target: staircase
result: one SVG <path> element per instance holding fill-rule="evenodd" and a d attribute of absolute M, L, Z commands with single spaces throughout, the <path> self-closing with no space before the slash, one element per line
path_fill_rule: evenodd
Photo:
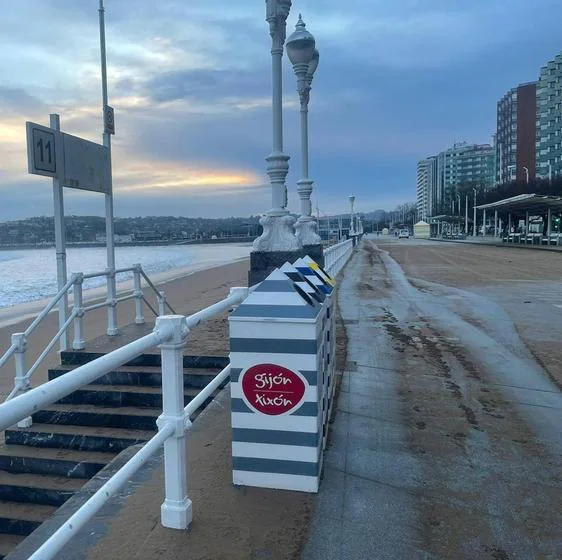
<path fill-rule="evenodd" d="M 0 448 L 0 559 L 2 559 L 54 512 L 121 451 L 132 445 L 147 442 L 156 432 L 156 420 L 162 411 L 160 354 L 145 354 L 38 412 L 33 415 L 33 425 L 29 428 L 13 428 L 5 431 L 5 442 Z M 228 358 L 184 356 L 184 399 L 185 405 L 228 364 Z M 48 371 L 49 380 L 62 376 L 72 369 L 103 355 L 97 352 L 61 352 L 61 366 Z M 199 408 L 198 413 L 211 402 L 212 396 Z"/>

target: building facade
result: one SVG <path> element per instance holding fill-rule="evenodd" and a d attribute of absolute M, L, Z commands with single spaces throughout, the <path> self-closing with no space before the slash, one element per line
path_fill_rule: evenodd
<path fill-rule="evenodd" d="M 495 184 L 495 150 L 490 144 L 476 145 L 462 142 L 455 145 L 437 156 L 437 180 L 432 214 L 448 212 L 456 198 L 459 189 L 474 188 L 487 190 Z"/>
<path fill-rule="evenodd" d="M 536 123 L 536 143 L 537 175 L 542 178 L 550 178 L 562 175 L 562 52 L 555 57 L 555 58 L 542 68 L 537 88 L 537 97 L 538 101 Z"/>
<path fill-rule="evenodd" d="M 497 129 L 495 143 L 496 157 L 495 180 L 497 184 L 503 184 L 512 180 L 523 181 L 533 181 L 536 176 L 537 100 L 537 82 L 530 82 L 514 88 L 507 92 L 497 104 Z"/>
<path fill-rule="evenodd" d="M 417 214 L 418 220 L 422 220 L 427 221 L 428 218 L 433 215 L 438 202 L 437 191 L 437 156 L 432 156 L 418 162 L 417 169 Z"/>

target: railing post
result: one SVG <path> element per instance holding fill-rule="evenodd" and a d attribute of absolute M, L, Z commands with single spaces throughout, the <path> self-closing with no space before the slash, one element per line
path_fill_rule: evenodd
<path fill-rule="evenodd" d="M 191 424 L 184 410 L 183 351 L 187 343 L 188 328 L 185 317 L 176 315 L 157 317 L 155 329 L 172 330 L 173 336 L 168 342 L 158 345 L 161 351 L 163 412 L 156 422 L 160 429 L 166 424 L 173 423 L 176 432 L 164 443 L 165 479 L 165 500 L 161 507 L 161 520 L 163 526 L 176 529 L 187 529 L 192 520 L 192 503 L 187 494 L 187 440 L 186 431 Z"/>
<path fill-rule="evenodd" d="M 166 312 L 166 297 L 165 292 L 161 291 L 158 294 L 158 298 L 159 316 L 164 316 Z"/>
<path fill-rule="evenodd" d="M 85 347 L 85 341 L 83 337 L 83 318 L 84 314 L 83 303 L 83 293 L 82 289 L 83 285 L 83 273 L 74 273 L 71 277 L 74 283 L 73 286 L 73 310 L 75 314 L 74 325 L 74 339 L 72 344 L 73 350 L 83 350 Z"/>
<path fill-rule="evenodd" d="M 134 264 L 134 285 L 135 307 L 135 324 L 139 325 L 146 323 L 143 315 L 143 295 L 141 281 L 141 271 L 142 269 L 141 264 Z"/>
<path fill-rule="evenodd" d="M 107 267 L 105 271 L 107 282 L 107 305 L 108 323 L 107 336 L 114 336 L 118 334 L 119 330 L 117 324 L 117 308 L 116 295 L 115 274 L 115 270 Z"/>
<path fill-rule="evenodd" d="M 11 341 L 15 348 L 14 358 L 15 360 L 15 373 L 14 384 L 20 395 L 29 389 L 29 381 L 26 377 L 25 355 L 27 348 L 27 340 L 24 333 L 15 333 L 17 334 L 12 334 Z M 32 417 L 26 417 L 16 424 L 17 426 L 23 428 L 29 428 L 32 424 Z"/>

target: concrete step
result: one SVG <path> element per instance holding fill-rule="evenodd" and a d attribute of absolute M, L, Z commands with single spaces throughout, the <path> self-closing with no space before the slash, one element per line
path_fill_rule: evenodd
<path fill-rule="evenodd" d="M 151 431 L 134 430 L 106 427 L 98 427 L 65 425 L 43 424 L 33 424 L 30 428 L 13 428 L 5 431 L 5 441 L 7 445 L 20 445 L 43 448 L 72 449 L 84 451 L 117 453 L 132 445 L 145 442 L 155 434 Z"/>
<path fill-rule="evenodd" d="M 57 508 L 52 506 L 45 505 L 21 503 L 8 501 L 0 501 L 0 533 L 27 536 L 37 528 L 44 521 L 53 515 Z"/>
<path fill-rule="evenodd" d="M 71 497 L 86 483 L 88 479 L 82 478 L 70 478 L 59 476 L 51 476 L 35 474 L 21 473 L 16 474 L 0 470 L 0 500 L 3 501 L 34 503 L 59 507 L 63 504 Z"/>
<path fill-rule="evenodd" d="M 184 368 L 211 368 L 221 370 L 229 364 L 229 357 L 217 356 L 184 356 L 183 361 Z M 65 351 L 61 353 L 61 364 L 66 365 L 79 366 L 105 355 L 104 353 L 81 351 Z M 144 366 L 161 367 L 161 356 L 159 352 L 153 354 L 143 354 L 124 365 L 127 366 Z"/>
<path fill-rule="evenodd" d="M 115 454 L 99 452 L 91 452 L 68 449 L 62 449 L 42 447 L 42 448 L 14 444 L 0 446 L 0 469 L 12 473 L 23 473 L 52 475 L 70 478 L 91 478 L 109 462 L 110 462 Z"/>
<path fill-rule="evenodd" d="M 21 535 L 17 535 L 5 534 L 0 533 L 0 560 L 4 560 L 9 553 L 25 539 L 25 536 Z"/>
<path fill-rule="evenodd" d="M 162 381 L 161 368 L 152 366 L 124 366 L 113 371 L 97 379 L 93 384 L 102 385 L 132 385 L 162 387 Z M 184 386 L 188 387 L 203 388 L 222 370 L 218 368 L 186 368 L 184 371 Z M 48 370 L 48 376 L 49 380 L 55 379 L 74 369 L 76 366 L 66 365 Z"/>
<path fill-rule="evenodd" d="M 125 385 L 89 385 L 75 391 L 57 402 L 57 404 L 88 404 L 101 406 L 114 407 L 162 408 L 162 392 L 160 387 L 148 387 Z M 188 404 L 201 390 L 192 388 L 184 388 L 184 405 Z"/>
<path fill-rule="evenodd" d="M 54 404 L 33 414 L 33 423 L 65 425 L 91 426 L 121 428 L 139 430 L 156 430 L 156 420 L 163 410 L 156 408 L 118 407 L 104 407 L 88 404 Z"/>

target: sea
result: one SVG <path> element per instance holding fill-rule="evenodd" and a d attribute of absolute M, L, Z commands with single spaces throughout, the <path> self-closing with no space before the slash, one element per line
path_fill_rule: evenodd
<path fill-rule="evenodd" d="M 148 276 L 160 275 L 176 271 L 187 274 L 193 271 L 235 261 L 250 256 L 251 244 L 232 244 L 122 247 L 116 247 L 116 268 L 126 268 L 140 262 Z M 34 249 L 32 250 L 0 250 L 0 309 L 52 297 L 57 293 L 56 265 L 55 249 Z M 67 269 L 69 279 L 72 272 L 90 273 L 103 271 L 106 267 L 106 249 L 102 248 L 67 248 Z M 104 277 L 85 280 L 84 285 L 85 290 L 105 285 Z M 117 283 L 132 279 L 132 273 L 118 275 Z"/>

